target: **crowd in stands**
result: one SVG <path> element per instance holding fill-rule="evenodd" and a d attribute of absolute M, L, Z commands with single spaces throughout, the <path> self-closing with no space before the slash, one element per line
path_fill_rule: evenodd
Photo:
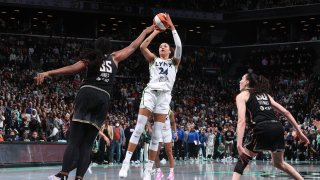
<path fill-rule="evenodd" d="M 84 48 L 89 47 L 90 41 L 85 41 L 73 39 L 61 39 L 21 36 L 1 36 L 0 53 L 0 141 L 22 141 L 55 142 L 68 140 L 68 129 L 73 112 L 73 100 L 81 83 L 82 74 L 74 76 L 61 76 L 47 79 L 43 85 L 36 86 L 33 79 L 37 72 L 50 68 L 55 68 L 76 62 L 80 51 Z M 236 141 L 235 131 L 237 122 L 237 114 L 234 102 L 235 95 L 239 92 L 239 81 L 234 77 L 223 76 L 226 72 L 227 67 L 233 66 L 231 53 L 223 50 L 197 47 L 186 47 L 174 88 L 171 106 L 175 112 L 179 137 L 175 144 L 175 157 L 198 159 L 198 151 L 204 159 L 208 158 L 223 159 L 228 156 L 235 157 L 236 153 L 236 148 L 226 151 L 226 141 Z M 247 58 L 243 63 L 245 68 L 259 69 L 262 74 L 267 74 L 273 88 L 271 94 L 283 105 L 290 110 L 310 139 L 311 145 L 307 151 L 303 150 L 292 127 L 279 115 L 286 131 L 287 158 L 302 159 L 317 159 L 320 146 L 320 134 L 311 123 L 311 119 L 320 117 L 320 104 L 319 97 L 320 77 L 309 70 L 316 56 L 309 49 L 293 50 L 287 49 L 274 51 L 253 51 L 247 54 Z M 120 162 L 133 129 L 136 121 L 141 94 L 148 79 L 148 65 L 139 52 L 136 53 L 119 66 L 120 71 L 113 92 L 113 98 L 105 124 L 108 130 L 108 137 L 114 141 L 110 147 L 104 148 L 102 138 L 98 142 L 101 146 L 96 149 L 98 155 L 97 162 Z M 132 160 L 137 162 L 141 159 L 140 150 L 148 140 L 151 132 L 147 129 Z M 295 66 L 292 62 L 298 62 L 300 71 L 296 71 Z M 189 144 L 197 142 L 196 149 L 190 148 Z M 275 71 L 267 73 L 267 69 L 272 69 Z M 111 155 L 117 154 L 116 159 Z M 213 70 L 208 72 L 206 68 Z M 103 157 L 107 154 L 107 158 Z M 262 154 L 261 158 L 265 158 Z"/>
<path fill-rule="evenodd" d="M 120 1 L 113 0 L 105 3 L 122 5 L 126 5 L 132 3 L 133 3 L 137 6 L 142 6 L 163 8 L 185 10 L 190 10 L 190 7 L 192 7 L 192 10 L 199 11 L 206 11 L 210 12 L 217 11 L 227 11 L 246 10 L 265 9 L 267 8 L 284 7 L 302 5 L 315 4 L 320 2 L 319 0 L 262 0 L 258 1 L 244 0 L 205 0 L 199 1 L 195 0 L 177 1 L 168 0 L 144 1 L 139 0 L 129 1 Z M 95 2 L 103 2 L 105 1 L 93 0 Z"/>

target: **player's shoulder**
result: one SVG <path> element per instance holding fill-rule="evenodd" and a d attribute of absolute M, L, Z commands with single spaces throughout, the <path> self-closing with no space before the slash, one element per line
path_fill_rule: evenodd
<path fill-rule="evenodd" d="M 236 99 L 237 101 L 242 100 L 248 100 L 250 96 L 250 92 L 247 90 L 243 90 L 237 95 Z"/>

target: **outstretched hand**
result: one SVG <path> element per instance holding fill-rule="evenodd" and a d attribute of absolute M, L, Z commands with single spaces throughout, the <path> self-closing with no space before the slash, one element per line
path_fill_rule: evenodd
<path fill-rule="evenodd" d="M 169 29 L 174 30 L 175 28 L 175 27 L 171 19 L 170 15 L 166 13 L 167 17 L 166 15 L 167 22 L 169 26 Z"/>
<path fill-rule="evenodd" d="M 150 25 L 152 26 L 149 26 L 145 29 L 144 30 L 147 34 L 151 33 L 155 28 L 155 25 Z"/>
<path fill-rule="evenodd" d="M 45 78 L 49 76 L 50 75 L 46 72 L 41 72 L 43 73 L 38 73 L 36 77 L 34 77 L 34 81 L 35 80 L 37 85 L 38 85 L 42 84 Z"/>

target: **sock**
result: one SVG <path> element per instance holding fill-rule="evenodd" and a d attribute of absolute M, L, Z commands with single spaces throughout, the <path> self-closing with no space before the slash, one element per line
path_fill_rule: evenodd
<path fill-rule="evenodd" d="M 128 163 L 130 163 L 131 158 L 133 154 L 132 152 L 128 151 L 127 150 L 125 158 L 123 162 Z"/>
<path fill-rule="evenodd" d="M 170 173 L 173 173 L 174 172 L 174 168 L 170 168 Z"/>
<path fill-rule="evenodd" d="M 148 161 L 146 165 L 146 169 L 151 170 L 153 166 L 154 162 L 155 161 L 149 160 Z"/>
<path fill-rule="evenodd" d="M 156 170 L 157 172 L 161 172 L 161 169 L 160 168 L 156 168 Z"/>

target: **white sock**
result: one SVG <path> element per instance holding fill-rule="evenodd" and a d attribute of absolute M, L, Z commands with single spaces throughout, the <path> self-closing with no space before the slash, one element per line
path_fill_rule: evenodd
<path fill-rule="evenodd" d="M 131 158 L 133 154 L 132 152 L 128 151 L 127 150 L 125 158 L 123 162 L 128 163 L 130 163 Z"/>
<path fill-rule="evenodd" d="M 160 168 L 156 168 L 156 170 L 157 172 L 161 172 L 161 169 Z"/>
<path fill-rule="evenodd" d="M 173 173 L 174 172 L 174 168 L 170 168 L 170 173 Z"/>
<path fill-rule="evenodd" d="M 153 166 L 154 162 L 155 161 L 149 160 L 148 161 L 146 165 L 146 169 L 151 170 Z"/>

